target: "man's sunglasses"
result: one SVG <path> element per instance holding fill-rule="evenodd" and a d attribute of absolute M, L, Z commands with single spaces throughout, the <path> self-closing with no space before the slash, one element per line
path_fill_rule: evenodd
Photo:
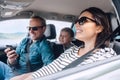
<path fill-rule="evenodd" d="M 29 32 L 30 30 L 37 31 L 40 27 L 42 30 L 43 26 L 37 26 L 33 27 L 28 27 Z"/>
<path fill-rule="evenodd" d="M 97 25 L 98 23 L 98 22 L 90 18 L 86 17 L 81 17 L 81 18 L 75 21 L 75 25 L 77 22 L 81 25 L 82 25 L 87 22 L 89 21 L 87 20 L 89 20 L 96 23 Z"/>

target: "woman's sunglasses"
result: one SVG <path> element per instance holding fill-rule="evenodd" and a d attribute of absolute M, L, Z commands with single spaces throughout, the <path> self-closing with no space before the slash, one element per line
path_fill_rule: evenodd
<path fill-rule="evenodd" d="M 37 31 L 40 27 L 42 30 L 43 26 L 37 26 L 33 27 L 28 27 L 29 32 L 30 30 Z"/>
<path fill-rule="evenodd" d="M 77 22 L 81 25 L 82 25 L 87 22 L 89 21 L 87 20 L 89 20 L 96 23 L 97 25 L 98 23 L 98 22 L 90 18 L 86 17 L 81 17 L 81 18 L 75 21 L 75 25 Z"/>

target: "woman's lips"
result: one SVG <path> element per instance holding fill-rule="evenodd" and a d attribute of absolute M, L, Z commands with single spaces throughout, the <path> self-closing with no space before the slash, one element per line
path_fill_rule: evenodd
<path fill-rule="evenodd" d="M 76 32 L 79 33 L 83 32 L 83 30 L 77 29 Z"/>

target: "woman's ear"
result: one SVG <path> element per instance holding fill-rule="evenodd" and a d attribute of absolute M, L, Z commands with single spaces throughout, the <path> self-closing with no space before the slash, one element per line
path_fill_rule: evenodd
<path fill-rule="evenodd" d="M 103 26 L 97 26 L 96 33 L 99 33 L 103 31 Z"/>

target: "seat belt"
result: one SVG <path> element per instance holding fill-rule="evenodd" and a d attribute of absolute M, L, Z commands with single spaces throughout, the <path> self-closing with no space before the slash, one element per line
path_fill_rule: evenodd
<path fill-rule="evenodd" d="M 99 44 L 94 48 L 93 49 L 89 51 L 85 54 L 79 58 L 74 61 L 64 68 L 65 69 L 76 67 L 77 65 L 84 61 L 85 57 L 86 58 L 91 54 L 93 54 L 93 51 L 98 48 L 103 44 L 105 43 L 105 41 L 114 37 L 116 33 L 120 31 L 120 26 L 118 26 L 111 34 L 111 35 L 107 37 Z"/>
<path fill-rule="evenodd" d="M 92 50 L 88 52 L 84 55 L 74 61 L 70 64 L 63 69 L 65 69 L 72 68 L 78 65 L 83 62 L 83 60 L 91 54 L 93 53 L 91 52 L 95 49 Z"/>

